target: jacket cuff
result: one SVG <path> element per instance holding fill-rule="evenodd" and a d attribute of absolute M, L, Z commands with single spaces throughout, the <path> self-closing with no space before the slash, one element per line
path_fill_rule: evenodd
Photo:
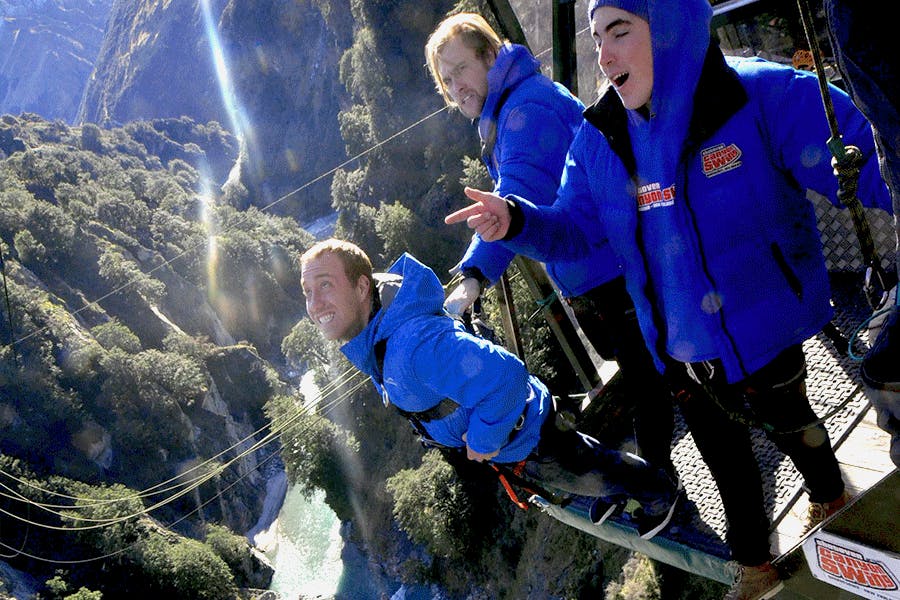
<path fill-rule="evenodd" d="M 505 198 L 510 214 L 510 224 L 507 233 L 502 239 L 504 241 L 509 241 L 521 233 L 524 227 L 524 214 L 514 196 Z"/>
<path fill-rule="evenodd" d="M 466 278 L 472 278 L 478 281 L 480 287 L 479 294 L 492 285 L 490 281 L 482 272 L 478 267 L 470 266 L 472 267 L 466 267 L 461 270 L 461 274 Z"/>

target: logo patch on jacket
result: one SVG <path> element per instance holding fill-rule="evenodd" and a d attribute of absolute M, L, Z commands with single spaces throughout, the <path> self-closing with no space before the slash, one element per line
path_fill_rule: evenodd
<path fill-rule="evenodd" d="M 733 143 L 726 146 L 725 144 L 719 144 L 701 151 L 702 171 L 708 177 L 712 177 L 739 167 L 742 164 L 740 159 L 742 155 L 742 151 Z"/>
<path fill-rule="evenodd" d="M 637 196 L 637 203 L 638 211 L 646 211 L 654 208 L 673 205 L 675 197 L 675 184 L 663 189 L 658 182 L 639 186 Z"/>

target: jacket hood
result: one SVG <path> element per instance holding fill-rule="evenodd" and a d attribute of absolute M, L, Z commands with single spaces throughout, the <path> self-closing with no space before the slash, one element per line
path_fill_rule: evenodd
<path fill-rule="evenodd" d="M 418 316 L 443 314 L 444 290 L 435 273 L 408 253 L 404 253 L 389 269 L 388 273 L 402 278 L 402 283 L 391 301 L 381 308 L 373 315 L 365 329 L 340 348 L 342 352 L 357 368 L 380 381 L 381 375 L 375 354 L 375 347 L 377 343 L 388 338 L 403 325 Z"/>
<path fill-rule="evenodd" d="M 691 112 L 691 106 L 710 41 L 711 6 L 708 0 L 656 0 L 648 2 L 649 22 L 652 47 L 654 78 L 651 102 L 651 113 L 663 120 L 675 119 L 684 120 Z"/>
<path fill-rule="evenodd" d="M 540 63 L 524 46 L 507 43 L 502 46 L 492 67 L 488 72 L 488 95 L 482 110 L 478 125 L 480 135 L 483 140 L 488 138 L 489 131 L 496 131 L 496 121 L 503 103 L 510 92 L 520 83 L 526 79 L 540 72 Z"/>
<path fill-rule="evenodd" d="M 627 128 L 635 158 L 636 182 L 638 186 L 651 185 L 665 189 L 675 184 L 676 194 L 680 194 L 679 165 L 685 147 L 694 108 L 695 94 L 700 80 L 707 51 L 710 46 L 710 33 L 711 9 L 708 0 L 656 0 L 649 3 L 649 22 L 653 63 L 653 84 L 648 117 L 641 111 L 627 110 Z M 636 196 L 638 190 L 630 186 L 631 193 Z"/>

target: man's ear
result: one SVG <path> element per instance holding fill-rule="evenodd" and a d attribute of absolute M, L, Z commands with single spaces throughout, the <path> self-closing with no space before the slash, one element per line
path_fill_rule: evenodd
<path fill-rule="evenodd" d="M 484 62 L 488 69 L 492 68 L 498 56 L 499 52 L 496 50 L 490 49 L 484 56 Z"/>
<path fill-rule="evenodd" d="M 369 279 L 364 275 L 360 275 L 357 281 L 356 288 L 360 302 L 371 298 L 371 283 Z"/>

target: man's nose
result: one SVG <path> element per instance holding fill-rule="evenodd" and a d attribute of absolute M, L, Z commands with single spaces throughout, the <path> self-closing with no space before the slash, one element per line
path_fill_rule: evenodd
<path fill-rule="evenodd" d="M 602 69 L 605 65 L 609 65 L 612 61 L 613 56 L 611 51 L 604 46 L 598 47 L 598 64 Z"/>

